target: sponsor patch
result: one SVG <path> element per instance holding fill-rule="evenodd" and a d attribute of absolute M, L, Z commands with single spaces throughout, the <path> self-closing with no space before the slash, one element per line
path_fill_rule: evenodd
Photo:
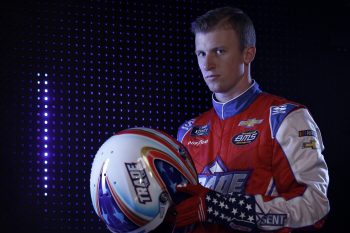
<path fill-rule="evenodd" d="M 236 145 L 246 145 L 251 143 L 256 140 L 257 136 L 258 138 L 259 132 L 256 130 L 253 130 L 249 131 L 243 132 L 239 134 L 234 136 L 232 139 L 232 143 Z"/>
<path fill-rule="evenodd" d="M 285 218 L 286 220 L 287 216 L 286 214 L 257 214 L 258 219 L 257 222 L 260 226 L 284 226 Z"/>
<path fill-rule="evenodd" d="M 298 136 L 300 137 L 311 136 L 316 137 L 316 132 L 313 130 L 301 130 L 303 131 L 298 131 Z"/>
<path fill-rule="evenodd" d="M 191 129 L 191 134 L 189 135 L 194 136 L 207 136 L 209 133 L 210 125 L 208 124 L 209 125 L 197 126 L 193 126 L 192 131 Z"/>
<path fill-rule="evenodd" d="M 271 107 L 272 116 L 273 115 L 278 114 L 282 114 L 286 113 L 287 107 L 287 105 L 286 104 L 282 104 L 284 105 L 276 106 Z"/>
<path fill-rule="evenodd" d="M 243 126 L 247 128 L 250 128 L 257 124 L 258 124 L 262 123 L 263 119 L 259 119 L 253 118 L 254 119 L 250 119 L 243 121 L 239 122 L 238 126 Z"/>
<path fill-rule="evenodd" d="M 216 191 L 220 193 L 226 194 L 231 193 L 243 193 L 246 186 L 246 184 L 249 179 L 251 172 L 250 170 L 237 170 L 231 171 L 226 167 L 224 161 L 218 155 L 213 162 L 204 167 L 203 172 L 198 175 L 198 180 L 200 184 L 206 187 Z"/>
<path fill-rule="evenodd" d="M 195 119 L 192 119 L 184 123 L 181 127 L 183 129 L 187 131 L 188 130 L 192 127 L 193 124 Z"/>
<path fill-rule="evenodd" d="M 133 163 L 125 163 L 128 172 L 133 185 L 138 198 L 138 201 L 143 204 L 147 202 L 151 202 L 152 200 L 148 188 L 150 184 L 149 180 L 145 171 L 141 163 L 140 162 L 137 162 Z"/>
<path fill-rule="evenodd" d="M 272 134 L 272 137 L 275 138 L 278 130 L 279 129 L 281 124 L 288 114 L 297 108 L 297 106 L 293 104 L 289 103 L 287 103 L 277 106 L 271 106 L 270 109 L 270 126 Z"/>
<path fill-rule="evenodd" d="M 207 144 L 208 143 L 208 139 L 204 140 L 194 141 L 190 141 L 186 144 L 188 145 L 199 146 L 200 145 Z"/>
<path fill-rule="evenodd" d="M 308 142 L 303 142 L 302 147 L 302 149 L 309 148 L 313 149 L 317 149 L 317 144 L 316 140 L 312 139 Z"/>
<path fill-rule="evenodd" d="M 211 174 L 200 174 L 198 175 L 198 179 L 199 183 L 205 187 L 209 188 L 223 194 L 234 193 L 243 193 L 250 174 L 250 171 L 246 170 L 239 170 L 241 171 L 222 172 L 218 172 Z"/>

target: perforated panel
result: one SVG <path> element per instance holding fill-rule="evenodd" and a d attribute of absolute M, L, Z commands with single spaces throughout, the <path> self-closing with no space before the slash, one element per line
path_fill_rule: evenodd
<path fill-rule="evenodd" d="M 120 1 L 35 1 L 29 4 L 22 3 L 10 7 L 11 39 L 8 50 L 9 58 L 16 61 L 11 67 L 11 99 L 9 113 L 14 113 L 6 130 L 15 131 L 6 142 L 12 141 L 8 149 L 13 157 L 6 170 L 6 175 L 10 174 L 9 193 L 5 196 L 7 215 L 2 219 L 10 225 L 22 230 L 32 229 L 38 232 L 109 232 L 93 211 L 89 190 L 89 179 L 92 160 L 100 145 L 114 133 L 126 128 L 141 126 L 164 130 L 175 137 L 179 125 L 211 107 L 211 95 L 201 77 L 195 58 L 193 37 L 190 32 L 190 23 L 197 16 L 214 7 L 232 4 L 232 1 Z M 303 54 L 298 52 L 298 46 L 303 43 L 301 38 L 303 31 L 290 19 L 297 15 L 296 8 L 282 2 L 268 1 L 234 1 L 237 6 L 248 12 L 256 25 L 258 53 L 253 65 L 253 78 L 258 81 L 263 89 L 296 100 L 303 94 L 297 94 L 298 86 L 291 83 L 302 83 L 302 77 L 298 78 L 298 67 Z"/>

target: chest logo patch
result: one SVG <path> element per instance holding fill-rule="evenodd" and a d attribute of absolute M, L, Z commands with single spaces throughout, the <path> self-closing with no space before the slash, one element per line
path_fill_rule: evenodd
<path fill-rule="evenodd" d="M 197 126 L 193 126 L 192 130 L 191 131 L 191 136 L 207 136 L 209 133 L 210 125 L 208 124 L 209 125 Z"/>
<path fill-rule="evenodd" d="M 243 132 L 239 134 L 234 136 L 232 139 L 232 143 L 239 146 L 244 145 L 250 144 L 251 143 L 256 140 L 257 136 L 258 138 L 259 132 L 256 130 L 253 130 L 249 131 Z"/>
<path fill-rule="evenodd" d="M 244 121 L 240 121 L 238 125 L 239 126 L 243 126 L 247 128 L 250 128 L 257 124 L 261 124 L 263 120 L 264 119 L 260 119 L 252 118 L 254 119 L 249 119 Z"/>

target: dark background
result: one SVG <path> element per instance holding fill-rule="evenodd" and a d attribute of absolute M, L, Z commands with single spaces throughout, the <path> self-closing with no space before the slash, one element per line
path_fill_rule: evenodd
<path fill-rule="evenodd" d="M 350 5 L 348 1 L 333 1 L 322 3 L 315 1 L 275 1 L 271 0 L 211 1 L 75 1 L 13 1 L 1 4 L 0 19 L 1 138 L 1 227 L 12 231 L 51 232 L 108 232 L 92 209 L 89 190 L 89 178 L 92 160 L 100 145 L 115 132 L 134 126 L 144 126 L 163 130 L 174 136 L 181 123 L 211 107 L 211 97 L 200 75 L 194 55 L 194 41 L 189 29 L 191 21 L 197 16 L 214 7 L 234 4 L 248 13 L 254 22 L 257 33 L 257 55 L 252 68 L 252 75 L 264 91 L 280 95 L 307 105 L 321 130 L 326 149 L 324 155 L 328 164 L 330 176 L 329 196 L 331 203 L 331 211 L 322 232 L 344 232 L 349 214 L 345 190 L 349 176 L 347 171 L 349 162 L 347 150 L 349 123 L 348 105 L 347 70 L 350 64 L 350 16 Z"/>

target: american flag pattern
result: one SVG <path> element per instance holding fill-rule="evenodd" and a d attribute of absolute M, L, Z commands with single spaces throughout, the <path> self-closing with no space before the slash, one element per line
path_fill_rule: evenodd
<path fill-rule="evenodd" d="M 256 221 L 255 204 L 255 200 L 253 196 L 249 196 L 242 194 L 233 193 L 225 195 L 213 191 L 209 191 L 206 196 L 207 216 L 207 221 L 211 223 L 216 223 L 223 224 L 229 226 L 234 229 L 250 232 L 256 229 Z"/>

